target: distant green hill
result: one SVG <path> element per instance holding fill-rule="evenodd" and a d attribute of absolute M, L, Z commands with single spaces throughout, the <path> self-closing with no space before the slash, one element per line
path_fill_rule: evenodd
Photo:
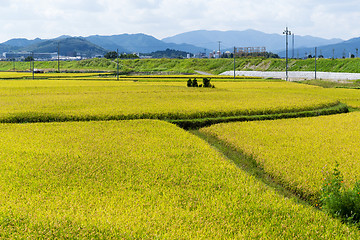
<path fill-rule="evenodd" d="M 152 56 L 154 58 L 186 58 L 188 55 L 193 56 L 189 52 L 181 51 L 171 49 L 167 49 L 163 51 L 156 51 L 146 55 L 148 55 Z"/>
<path fill-rule="evenodd" d="M 39 43 L 44 41 L 46 41 L 39 38 L 37 38 L 33 40 L 29 40 L 25 38 L 16 38 L 9 40 L 3 43 L 4 44 L 10 46 L 14 48 L 20 48 L 29 46 L 33 44 Z"/>
<path fill-rule="evenodd" d="M 27 51 L 32 51 L 38 53 L 50 53 L 57 52 L 59 46 L 60 51 L 60 55 L 67 56 L 76 56 L 80 54 L 81 56 L 92 57 L 96 55 L 101 55 L 106 54 L 107 50 L 92 43 L 83 38 L 79 37 L 70 37 L 68 38 L 63 38 L 44 41 L 37 43 L 31 45 L 23 48 L 20 50 Z"/>

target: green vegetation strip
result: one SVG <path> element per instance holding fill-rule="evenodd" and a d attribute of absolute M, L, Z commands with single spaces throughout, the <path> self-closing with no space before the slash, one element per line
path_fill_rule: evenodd
<path fill-rule="evenodd" d="M 142 72 L 152 74 L 161 72 L 164 73 L 190 73 L 194 74 L 198 71 L 208 72 L 214 74 L 219 74 L 224 72 L 233 70 L 234 66 L 233 59 L 137 59 L 133 60 L 120 60 L 120 70 L 122 74 Z M 107 71 L 112 72 L 116 71 L 117 67 L 116 61 L 105 59 L 96 59 L 98 58 L 78 61 L 61 61 L 60 66 L 60 71 Z M 236 60 L 236 70 L 278 71 L 285 71 L 285 59 L 244 58 L 240 58 Z M 317 70 L 325 72 L 341 72 L 360 73 L 360 61 L 358 57 L 354 59 L 317 59 Z M 291 59 L 289 62 L 289 71 L 315 71 L 315 59 Z M 57 61 L 44 61 L 39 62 L 35 62 L 35 68 L 54 71 L 58 70 Z M 0 61 L 0 71 L 12 71 L 14 68 L 14 63 L 10 62 Z M 15 68 L 17 71 L 29 71 L 29 62 L 15 62 Z"/>
<path fill-rule="evenodd" d="M 84 121 L 99 121 L 122 120 L 149 119 L 154 119 L 165 120 L 178 126 L 184 129 L 195 129 L 219 123 L 248 121 L 267 120 L 290 118 L 308 117 L 345 113 L 349 111 L 348 107 L 345 104 L 339 103 L 335 105 L 318 109 L 303 111 L 271 113 L 260 115 L 253 114 L 255 115 L 226 116 L 226 112 L 222 113 L 223 117 L 206 117 L 206 113 L 203 114 L 203 118 L 172 119 L 170 114 L 158 115 L 147 114 L 125 115 L 107 115 L 102 116 L 90 115 L 67 115 L 52 113 L 24 112 L 16 114 L 9 114 L 5 117 L 0 119 L 0 123 L 25 123 L 48 122 Z M 216 114 L 208 113 L 210 115 L 218 115 L 216 112 Z"/>
<path fill-rule="evenodd" d="M 293 112 L 283 113 L 267 114 L 263 115 L 247 115 L 226 117 L 214 118 L 189 119 L 177 120 L 169 120 L 169 122 L 173 123 L 184 129 L 198 129 L 204 127 L 209 126 L 220 123 L 235 122 L 251 121 L 266 120 L 270 120 L 290 118 L 308 117 L 312 117 L 324 115 L 328 115 L 344 113 L 350 112 L 348 108 L 344 103 L 339 103 L 335 105 L 328 107 L 306 111 Z"/>
<path fill-rule="evenodd" d="M 238 168 L 201 139 L 169 123 L 150 120 L 86 122 L 20 124 L 0 124 L 0 154 L 2 159 L 0 168 L 0 239 L 218 239 L 313 239 L 317 238 L 360 239 L 359 229 L 347 226 L 317 210 L 280 195 L 272 189 Z"/>

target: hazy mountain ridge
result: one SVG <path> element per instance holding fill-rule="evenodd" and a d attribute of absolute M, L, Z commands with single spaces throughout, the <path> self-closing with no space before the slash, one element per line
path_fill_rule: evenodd
<path fill-rule="evenodd" d="M 275 53 L 282 51 L 285 47 L 285 36 L 281 34 L 270 34 L 250 29 L 242 31 L 213 31 L 201 30 L 188 32 L 169 37 L 162 39 L 165 42 L 182 43 L 186 43 L 207 48 L 209 50 L 219 50 L 219 40 L 221 49 L 233 49 L 233 47 L 266 47 L 267 50 Z M 344 41 L 340 39 L 326 39 L 309 36 L 299 36 L 295 35 L 295 45 L 299 47 L 309 47 L 325 45 L 338 43 Z M 289 36 L 289 47 L 291 44 L 292 37 Z"/>
<path fill-rule="evenodd" d="M 269 34 L 254 30 L 249 29 L 244 31 L 214 31 L 200 30 L 183 33 L 160 40 L 152 36 L 140 33 L 138 34 L 123 34 L 107 36 L 95 35 L 84 37 L 73 37 L 65 35 L 52 39 L 42 39 L 38 38 L 31 40 L 23 38 L 14 38 L 0 44 L 0 53 L 11 51 L 55 52 L 57 52 L 59 42 L 61 55 L 70 55 L 79 54 L 89 56 L 101 55 L 109 51 L 115 51 L 118 49 L 120 53 L 148 53 L 170 49 L 189 52 L 195 54 L 206 51 L 208 53 L 214 50 L 219 50 L 219 40 L 221 51 L 232 50 L 234 46 L 239 47 L 266 47 L 267 50 L 284 56 L 285 42 L 285 36 L 281 34 Z M 333 47 L 337 53 L 342 47 L 341 54 L 344 48 L 351 46 L 360 46 L 360 39 L 352 39 L 345 41 L 338 39 L 326 39 L 309 36 L 299 36 L 295 35 L 295 47 L 299 50 L 295 50 L 295 57 L 298 55 L 303 56 L 316 46 L 318 46 L 324 56 L 328 54 L 330 47 L 332 53 Z M 289 51 L 291 51 L 292 45 L 292 38 L 290 35 L 289 40 Z"/>
<path fill-rule="evenodd" d="M 346 58 L 351 57 L 352 54 L 355 57 L 359 57 L 360 43 L 360 38 L 355 38 L 335 44 L 332 44 L 320 46 L 317 47 L 317 56 L 321 56 L 325 58 L 341 58 L 345 57 Z M 304 58 L 310 56 L 308 55 L 315 56 L 315 48 L 313 47 L 311 48 L 295 48 L 294 51 L 294 57 L 297 58 Z M 285 51 L 282 51 L 278 54 L 282 57 L 286 56 L 285 55 Z M 289 49 L 289 57 L 291 56 L 292 58 L 292 49 Z"/>
<path fill-rule="evenodd" d="M 149 53 L 157 51 L 162 51 L 168 49 L 172 49 L 195 53 L 199 52 L 203 49 L 187 44 L 182 44 L 166 43 L 152 36 L 143 34 L 123 34 L 119 35 L 105 36 L 95 35 L 84 37 L 73 37 L 64 35 L 57 38 L 44 40 L 44 39 L 37 38 L 33 40 L 30 40 L 23 38 L 12 39 L 0 44 L 0 53 L 11 51 L 40 52 L 45 52 L 50 53 L 58 51 L 58 43 L 60 43 L 60 55 L 73 56 L 75 52 L 82 55 L 91 56 L 104 54 L 108 51 L 115 51 L 119 50 L 120 53 Z"/>
<path fill-rule="evenodd" d="M 126 34 L 107 36 L 103 36 L 95 35 L 84 38 L 104 48 L 115 52 L 118 48 L 120 52 L 134 53 L 132 52 L 143 53 L 149 53 L 161 50 L 165 50 L 168 48 L 184 51 L 191 52 L 198 52 L 203 49 L 189 44 L 182 44 L 166 43 L 152 36 L 144 34 L 138 33 L 140 34 Z"/>

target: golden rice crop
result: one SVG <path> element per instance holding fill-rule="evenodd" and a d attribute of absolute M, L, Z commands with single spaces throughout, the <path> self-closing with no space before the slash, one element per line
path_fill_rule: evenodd
<path fill-rule="evenodd" d="M 192 76 L 180 78 L 181 77 L 171 77 L 166 76 L 160 77 L 151 78 L 153 77 L 133 76 L 120 76 L 118 81 L 125 81 L 148 82 L 181 82 L 185 84 L 186 84 L 187 80 L 191 79 L 195 79 Z M 210 77 L 212 83 L 215 82 L 271 82 L 279 82 L 280 80 L 267 79 L 253 78 L 249 77 L 248 79 L 247 77 L 232 79 L 234 78 L 214 78 Z M 113 75 L 101 75 L 103 76 L 92 77 L 94 76 L 86 77 L 76 77 L 76 80 L 100 80 L 113 81 L 117 81 L 117 77 Z M 74 77 L 68 77 L 65 76 L 61 77 L 53 77 L 47 79 L 56 80 L 74 80 Z M 202 84 L 203 78 L 197 78 L 199 84 Z"/>
<path fill-rule="evenodd" d="M 229 162 L 207 144 L 193 135 L 168 123 L 150 120 L 136 120 L 138 121 L 79 122 L 22 124 L 0 124 L 0 238 L 5 239 L 184 239 L 242 239 L 246 238 L 293 239 L 335 238 L 344 239 L 358 239 L 360 235 L 359 230 L 345 225 L 316 210 L 283 197 L 237 168 L 234 164 Z"/>
<path fill-rule="evenodd" d="M 319 94 L 322 94 L 324 96 L 334 97 L 338 99 L 342 102 L 346 104 L 351 107 L 356 108 L 360 108 L 360 90 L 358 89 L 343 89 L 339 88 L 335 89 L 327 88 L 329 89 L 323 89 L 323 91 Z"/>
<path fill-rule="evenodd" d="M 122 75 L 121 74 L 120 79 L 131 79 L 131 80 L 135 79 L 145 81 L 143 80 L 154 81 L 182 81 L 186 82 L 189 78 L 193 79 L 195 78 L 200 82 L 201 82 L 203 78 L 209 78 L 213 81 L 233 81 L 234 77 L 232 76 L 218 75 L 132 75 L 128 76 L 126 75 Z M 236 81 L 244 81 L 248 80 L 249 81 L 254 81 L 256 80 L 261 81 L 265 81 L 266 80 L 259 77 L 235 76 L 235 82 Z"/>
<path fill-rule="evenodd" d="M 0 72 L 0 79 L 17 79 L 21 78 L 30 77 L 32 76 L 32 73 L 28 72 Z"/>
<path fill-rule="evenodd" d="M 259 122 L 247 122 L 239 123 L 221 124 L 202 129 L 201 131 L 215 136 L 249 155 L 252 155 L 265 171 L 269 173 L 284 184 L 296 191 L 304 193 L 306 195 L 317 195 L 320 189 L 327 171 L 332 171 L 337 161 L 340 164 L 339 169 L 344 174 L 344 178 L 348 186 L 352 185 L 356 180 L 360 180 L 360 151 L 359 147 L 360 137 L 360 112 L 354 112 L 347 114 L 310 118 L 279 120 Z"/>
<path fill-rule="evenodd" d="M 171 83 L 92 81 L 61 80 L 57 81 L 47 80 L 19 80 L 15 81 L 0 81 L 0 121 L 7 121 L 18 118 L 23 119 L 34 116 L 43 120 L 48 118 L 68 120 L 122 119 L 152 118 L 167 119 L 182 119 L 208 117 L 261 114 L 308 110 L 319 108 L 335 104 L 337 100 L 328 96 L 321 96 L 316 93 L 317 89 L 311 86 L 282 82 L 244 82 L 240 83 L 230 82 L 219 82 L 215 89 L 195 88 L 187 88 L 185 83 Z"/>
<path fill-rule="evenodd" d="M 107 73 L 34 73 L 34 77 L 38 79 L 42 79 L 63 78 L 77 78 L 88 77 L 101 76 L 105 76 L 109 74 Z M 32 72 L 0 72 L 0 79 L 27 79 L 32 78 L 33 75 Z"/>
<path fill-rule="evenodd" d="M 150 75 L 120 75 L 120 79 L 127 80 L 125 79 L 150 80 L 154 81 L 158 80 L 165 81 L 169 81 L 171 80 L 178 81 L 182 80 L 185 81 L 189 78 L 197 78 L 200 80 L 205 77 L 210 78 L 213 80 L 231 80 L 235 79 L 231 76 L 211 75 Z M 43 73 L 34 73 L 34 77 L 37 79 L 47 79 L 80 78 L 103 77 L 113 77 L 110 79 L 114 80 L 118 78 L 113 76 L 115 73 L 106 72 L 102 73 L 98 73 L 86 72 L 85 73 L 79 72 L 65 72 L 61 73 L 51 72 L 47 72 Z M 33 75 L 31 71 L 27 72 L 0 72 L 0 79 L 13 79 L 32 78 Z M 236 79 L 239 80 L 265 80 L 258 77 L 237 76 Z"/>

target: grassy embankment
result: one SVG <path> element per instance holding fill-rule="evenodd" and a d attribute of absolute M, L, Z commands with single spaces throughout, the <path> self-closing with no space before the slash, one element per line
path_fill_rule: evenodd
<path fill-rule="evenodd" d="M 120 71 L 124 73 L 137 72 L 161 72 L 184 73 L 195 73 L 196 70 L 217 74 L 227 71 L 233 70 L 233 59 L 146 59 L 138 60 L 120 60 Z M 61 71 L 116 71 L 116 62 L 105 59 L 89 59 L 91 60 L 71 61 L 62 61 L 60 64 Z M 271 71 L 285 71 L 285 60 L 283 59 L 242 58 L 236 60 L 236 70 L 248 70 Z M 317 70 L 327 72 L 347 72 L 360 73 L 360 61 L 357 57 L 356 59 L 318 59 L 317 64 Z M 289 63 L 289 71 L 314 71 L 315 68 L 314 59 L 298 60 L 293 59 Z M 35 68 L 55 71 L 58 69 L 56 61 L 47 61 L 43 62 L 35 62 Z M 10 71 L 14 69 L 14 62 L 0 62 L 0 71 Z M 24 71 L 29 70 L 29 62 L 15 62 L 15 69 L 19 71 Z"/>

